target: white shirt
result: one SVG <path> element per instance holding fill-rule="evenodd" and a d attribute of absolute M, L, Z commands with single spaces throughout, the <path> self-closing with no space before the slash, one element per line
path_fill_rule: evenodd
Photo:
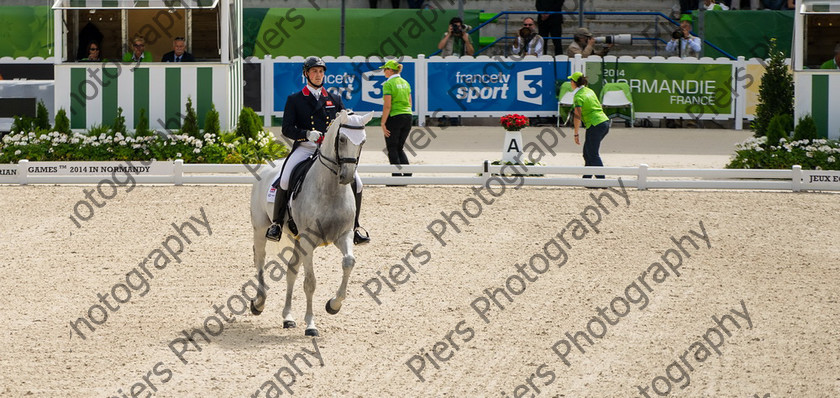
<path fill-rule="evenodd" d="M 312 86 L 308 84 L 307 83 L 307 87 L 309 90 L 310 94 L 311 94 L 315 97 L 316 101 L 320 99 L 319 98 L 321 94 L 321 89 L 317 89 Z"/>
<path fill-rule="evenodd" d="M 679 43 L 682 58 L 689 57 L 699 57 L 701 49 L 701 38 L 691 35 L 688 39 L 680 38 Z M 678 50 L 678 40 L 673 39 L 666 44 L 666 51 L 676 53 Z"/>

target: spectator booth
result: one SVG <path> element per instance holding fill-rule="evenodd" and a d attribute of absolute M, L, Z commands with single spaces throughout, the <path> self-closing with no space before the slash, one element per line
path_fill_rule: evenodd
<path fill-rule="evenodd" d="M 112 125 L 120 107 L 128 129 L 136 128 L 142 109 L 148 121 L 149 128 L 159 130 L 179 129 L 186 114 L 186 102 L 190 98 L 201 128 L 207 112 L 213 104 L 219 113 L 221 128 L 232 129 L 242 105 L 242 0 L 56 0 L 52 6 L 55 24 L 55 108 L 66 110 L 72 129 L 85 129 L 97 124 Z M 196 62 L 165 63 L 160 61 L 164 54 L 173 50 L 173 40 L 178 37 L 185 38 L 187 52 L 194 55 Z M 132 52 L 135 36 L 144 37 L 146 50 L 154 62 L 122 62 L 123 55 Z M 85 62 L 89 42 L 100 44 L 102 62 Z"/>
<path fill-rule="evenodd" d="M 821 65 L 835 57 L 835 48 L 840 42 L 840 32 L 837 28 L 840 24 L 840 0 L 798 0 L 794 24 L 793 72 L 795 89 L 795 111 L 797 122 L 800 117 L 810 114 L 816 122 L 818 134 L 822 137 L 833 139 L 840 139 L 840 114 L 837 110 L 840 103 L 840 69 L 820 69 Z"/>

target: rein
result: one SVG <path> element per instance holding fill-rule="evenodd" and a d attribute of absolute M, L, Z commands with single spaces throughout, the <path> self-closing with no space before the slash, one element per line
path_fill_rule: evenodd
<path fill-rule="evenodd" d="M 350 158 L 338 158 L 333 160 L 322 154 L 319 148 L 318 153 L 318 157 L 323 165 L 334 174 L 338 175 L 340 167 L 344 164 L 349 163 L 354 164 L 358 164 L 359 159 L 358 157 Z M 337 157 L 338 156 L 339 150 L 339 143 L 340 129 L 345 128 L 357 130 L 364 130 L 365 126 L 355 126 L 344 124 L 339 124 L 339 130 L 336 135 L 334 142 L 334 151 Z M 332 165 L 336 166 L 336 170 L 334 170 L 323 161 L 326 160 Z"/>

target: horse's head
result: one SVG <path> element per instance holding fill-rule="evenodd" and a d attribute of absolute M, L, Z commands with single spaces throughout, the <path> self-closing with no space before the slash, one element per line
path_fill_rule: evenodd
<path fill-rule="evenodd" d="M 371 120 L 373 113 L 371 112 L 363 116 L 350 113 L 346 110 L 342 110 L 330 125 L 321 145 L 321 155 L 338 168 L 337 175 L 341 184 L 347 184 L 353 181 L 356 168 L 358 164 L 362 147 L 366 140 L 365 125 Z"/>

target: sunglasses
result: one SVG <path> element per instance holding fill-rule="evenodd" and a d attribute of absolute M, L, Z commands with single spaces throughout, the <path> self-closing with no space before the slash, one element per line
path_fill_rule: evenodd
<path fill-rule="evenodd" d="M 99 51 L 99 48 L 90 48 L 90 51 Z"/>
<path fill-rule="evenodd" d="M 146 45 L 142 44 L 134 44 L 134 47 L 139 47 L 137 48 L 141 47 L 143 47 Z"/>
<path fill-rule="evenodd" d="M 532 23 L 523 23 L 523 26 L 534 26 L 534 24 Z"/>

